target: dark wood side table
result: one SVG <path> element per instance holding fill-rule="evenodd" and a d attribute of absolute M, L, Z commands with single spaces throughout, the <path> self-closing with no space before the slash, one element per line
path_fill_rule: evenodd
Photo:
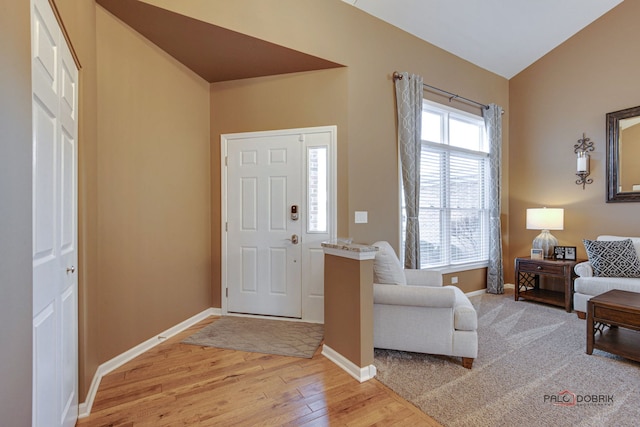
<path fill-rule="evenodd" d="M 521 298 L 533 301 L 537 301 L 562 307 L 568 312 L 572 312 L 573 294 L 573 282 L 576 276 L 574 272 L 574 265 L 583 261 L 543 259 L 532 259 L 529 257 L 517 257 L 515 261 L 515 300 L 517 301 Z M 540 276 L 545 276 L 561 278 L 564 280 L 564 291 L 556 291 L 540 288 Z"/>
<path fill-rule="evenodd" d="M 587 339 L 586 354 L 592 354 L 594 348 L 598 349 L 640 362 L 640 331 L 640 310 L 640 293 L 617 290 L 611 290 L 590 299 L 587 303 Z"/>

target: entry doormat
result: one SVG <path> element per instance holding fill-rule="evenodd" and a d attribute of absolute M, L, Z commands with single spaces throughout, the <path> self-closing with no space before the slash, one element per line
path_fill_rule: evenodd
<path fill-rule="evenodd" d="M 312 358 L 323 338 L 323 325 L 311 323 L 276 320 L 229 316 L 226 316 L 216 320 L 182 342 L 188 344 L 244 351 L 305 358 Z"/>

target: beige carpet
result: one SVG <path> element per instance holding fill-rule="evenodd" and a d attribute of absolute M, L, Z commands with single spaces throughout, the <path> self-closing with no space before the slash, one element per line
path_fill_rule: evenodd
<path fill-rule="evenodd" d="M 311 358 L 317 349 L 323 337 L 323 325 L 310 323 L 253 318 L 226 316 L 216 320 L 182 342 L 188 344 L 270 354 L 307 358 Z"/>
<path fill-rule="evenodd" d="M 513 300 L 513 290 L 507 290 L 507 294 L 498 296 L 487 294 L 470 298 L 479 315 L 479 355 L 470 371 L 461 366 L 460 359 L 375 349 L 375 364 L 378 370 L 377 378 L 386 385 L 446 426 L 635 426 L 640 425 L 640 364 L 597 350 L 591 355 L 586 354 L 586 321 L 578 319 L 575 313 L 566 313 L 563 309 L 531 302 Z M 572 406 L 559 406 L 564 401 L 576 403 Z"/>

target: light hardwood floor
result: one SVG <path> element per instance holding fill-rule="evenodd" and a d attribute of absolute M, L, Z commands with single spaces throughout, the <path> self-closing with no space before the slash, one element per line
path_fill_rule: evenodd
<path fill-rule="evenodd" d="M 320 354 L 320 348 L 312 359 L 305 359 L 228 350 L 181 344 L 182 340 L 217 318 L 209 318 L 157 346 L 102 378 L 90 417 L 79 420 L 77 426 L 186 426 L 190 425 L 213 426 L 398 426 L 441 426 L 437 422 L 375 380 L 360 383 Z"/>

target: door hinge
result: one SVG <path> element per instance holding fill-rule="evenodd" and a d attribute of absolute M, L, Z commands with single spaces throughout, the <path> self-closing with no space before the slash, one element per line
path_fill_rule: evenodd
<path fill-rule="evenodd" d="M 228 222 L 225 222 L 225 231 L 228 231 Z"/>
<path fill-rule="evenodd" d="M 229 291 L 228 293 L 228 288 L 224 288 L 226 289 L 226 296 L 228 299 L 228 295 Z"/>
<path fill-rule="evenodd" d="M 225 166 L 228 166 L 228 156 L 225 156 Z"/>

